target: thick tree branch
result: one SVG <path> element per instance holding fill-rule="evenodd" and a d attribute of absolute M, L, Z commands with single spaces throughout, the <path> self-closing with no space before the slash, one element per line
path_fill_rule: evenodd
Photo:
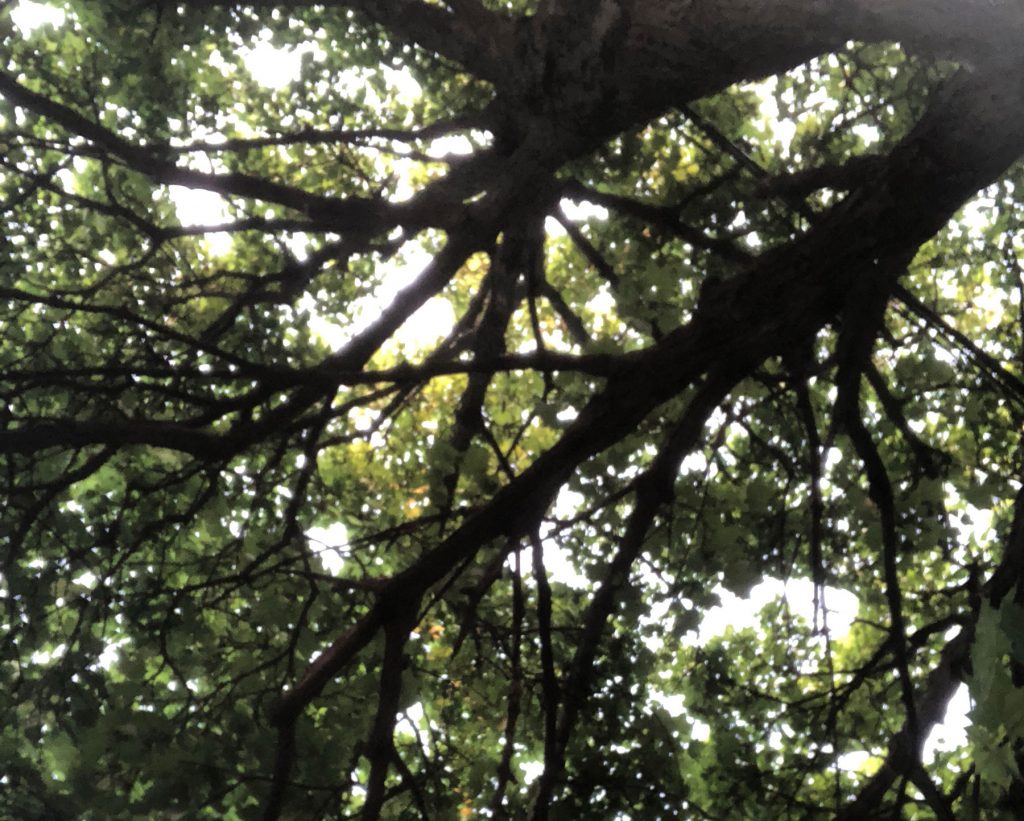
<path fill-rule="evenodd" d="M 560 489 L 579 466 L 630 434 L 664 403 L 696 391 L 692 411 L 636 487 L 636 506 L 609 575 L 591 603 L 555 729 L 551 624 L 541 624 L 547 732 L 540 818 L 557 792 L 561 763 L 585 699 L 604 627 L 674 479 L 679 458 L 698 436 L 707 411 L 765 360 L 805 346 L 845 312 L 840 374 L 842 402 L 854 401 L 876 325 L 858 328 L 854 318 L 866 280 L 878 271 L 891 272 L 868 313 L 880 311 L 896 273 L 969 195 L 1001 174 L 1024 148 L 1024 67 L 1011 46 L 1022 11 L 1005 0 L 925 0 L 901 5 L 864 0 L 766 4 L 737 0 L 716 4 L 679 0 L 658 4 L 548 0 L 535 20 L 511 24 L 471 0 L 353 2 L 327 4 L 358 11 L 387 30 L 495 81 L 495 146 L 402 204 L 327 198 L 242 174 L 202 174 L 178 167 L 161 148 L 137 146 L 72 110 L 0 74 L 0 91 L 12 102 L 91 142 L 93 156 L 114 158 L 161 184 L 174 182 L 287 205 L 325 226 L 366 237 L 387 234 L 395 226 L 445 225 L 448 243 L 425 271 L 372 325 L 318 367 L 292 369 L 260 366 L 157 321 L 102 304 L 32 295 L 19 284 L 6 291 L 12 323 L 38 305 L 147 333 L 139 367 L 164 369 L 165 384 L 137 389 L 147 400 L 171 397 L 199 415 L 124 419 L 117 410 L 89 419 L 100 397 L 122 398 L 130 389 L 130 366 L 120 374 L 125 384 L 88 386 L 86 378 L 62 382 L 74 396 L 59 407 L 60 419 L 42 419 L 29 403 L 3 416 L 0 453 L 33 454 L 59 446 L 155 444 L 189 453 L 216 475 L 226 458 L 250 447 L 270 445 L 269 477 L 258 489 L 273 487 L 282 461 L 302 433 L 306 467 L 280 486 L 295 492 L 290 503 L 266 505 L 266 515 L 285 514 L 285 536 L 302 538 L 300 516 L 321 445 L 337 435 L 323 432 L 339 384 L 412 384 L 445 372 L 473 374 L 463 410 L 477 414 L 491 373 L 505 368 L 574 369 L 605 380 L 557 442 L 476 510 L 461 512 L 455 528 L 377 568 L 402 568 L 391 578 L 368 579 L 321 635 L 340 623 L 351 625 L 296 677 L 288 667 L 286 689 L 273 716 L 281 734 L 267 817 L 279 815 L 295 757 L 295 724 L 322 690 L 383 632 L 385 640 L 380 699 L 371 742 L 366 814 L 374 818 L 385 802 L 407 624 L 398 616 L 427 596 L 442 597 L 456 578 L 503 536 L 513 543 L 534 530 Z M 882 39 L 883 34 L 919 48 L 975 61 L 941 89 L 912 133 L 849 185 L 849 195 L 816 220 L 805 234 L 758 257 L 724 251 L 736 274 L 705 287 L 691 321 L 645 350 L 618 357 L 569 357 L 542 351 L 530 356 L 505 355 L 501 337 L 509 313 L 474 304 L 469 313 L 486 324 L 469 362 L 451 361 L 470 336 L 462 334 L 426 363 L 367 373 L 369 359 L 431 295 L 439 293 L 474 251 L 490 247 L 513 214 L 543 215 L 552 172 L 614 134 L 674 104 L 790 65 L 857 36 Z M 884 519 L 885 572 L 896 638 L 887 644 L 897 661 L 909 717 L 878 780 L 867 787 L 860 809 L 874 810 L 896 778 L 917 779 L 938 815 L 945 804 L 921 775 L 915 748 L 955 677 L 959 649 L 940 676 L 944 659 L 921 694 L 911 692 L 898 593 L 893 500 L 885 465 L 858 416 L 850 411 L 847 422 L 871 477 L 872 494 Z M 204 393 L 180 386 L 177 353 L 185 349 L 181 374 L 214 362 L 219 376 Z M 48 335 L 35 346 L 24 373 L 63 359 Z M 246 540 L 233 537 L 210 562 L 209 579 L 224 577 L 221 567 Z M 248 583 L 273 552 L 287 549 L 288 542 L 257 545 L 258 561 L 241 572 Z M 278 295 L 252 289 L 211 327 L 214 338 L 245 302 Z M 987 51 L 975 33 L 956 30 L 967 8 L 989 38 Z M 677 224 L 674 233 L 713 251 L 701 233 Z M 116 516 L 130 516 L 135 501 L 127 493 Z M 645 211 L 646 218 L 671 224 L 672 213 Z M 987 592 L 1020 582 L 1017 569 Z M 58 332 L 46 315 L 37 323 L 46 335 Z M 11 459 L 12 471 L 43 459 Z M 4 400 L 18 400 L 18 377 Z M 189 588 L 203 589 L 209 581 L 189 579 Z M 135 219 L 137 233 L 152 226 Z M 274 564 L 288 572 L 289 557 Z M 320 580 L 306 567 L 309 585 Z"/>
<path fill-rule="evenodd" d="M 410 631 L 415 624 L 416 607 L 413 601 L 405 612 L 396 614 L 385 628 L 385 640 L 384 655 L 380 670 L 380 687 L 378 695 L 378 707 L 367 746 L 367 754 L 370 764 L 370 772 L 367 782 L 367 790 L 362 815 L 363 821 L 376 821 L 380 816 L 386 797 L 385 791 L 387 774 L 395 753 L 393 737 L 395 722 L 400 703 L 403 676 L 404 650 Z"/>
<path fill-rule="evenodd" d="M 866 183 L 797 241 L 763 255 L 749 270 L 727 282 L 713 295 L 702 299 L 695 318 L 634 361 L 628 371 L 613 373 L 606 388 L 584 408 L 559 442 L 495 496 L 485 510 L 473 516 L 443 542 L 391 581 L 385 597 L 419 595 L 493 537 L 516 534 L 548 505 L 565 477 L 582 461 L 602 450 L 664 401 L 684 389 L 710 367 L 754 366 L 773 353 L 782 353 L 804 342 L 835 317 L 864 266 L 880 256 L 903 257 L 934 233 L 966 198 L 1002 170 L 1024 147 L 1024 106 L 1011 107 L 1021 89 L 1002 89 L 1001 78 L 960 75 L 935 101 L 934 107 L 892 155 L 882 175 Z M 312 698 L 376 633 L 382 612 L 375 607 L 317 659 L 301 682 L 283 699 L 281 715 L 288 715 Z M 989 152 L 964 152 L 961 146 L 988 143 Z M 646 374 L 663 373 L 666 378 L 652 385 Z M 1002 129 L 990 128 L 990 118 L 997 118 Z M 1015 120 L 1005 117 L 1012 110 L 1019 111 Z"/>
<path fill-rule="evenodd" d="M 401 40 L 413 43 L 461 65 L 481 78 L 495 81 L 502 76 L 511 46 L 513 26 L 509 18 L 488 10 L 473 0 L 447 3 L 452 11 L 447 11 L 439 5 L 429 4 L 419 0 L 257 0 L 252 5 L 299 8 L 315 5 L 354 9 Z"/>

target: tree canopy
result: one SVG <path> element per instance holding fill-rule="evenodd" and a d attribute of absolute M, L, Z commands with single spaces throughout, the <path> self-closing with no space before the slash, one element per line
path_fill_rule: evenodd
<path fill-rule="evenodd" d="M 720 0 L 385 0 L 259 1 L 65 0 L 38 26 L 24 22 L 36 3 L 0 1 L 0 474 L 5 502 L 0 512 L 0 816 L 19 819 L 1008 818 L 1024 803 L 1024 452 L 1024 279 L 1020 156 L 1024 153 L 1024 7 L 1016 0 Z M 925 745 L 962 686 L 971 694 L 964 740 Z"/>

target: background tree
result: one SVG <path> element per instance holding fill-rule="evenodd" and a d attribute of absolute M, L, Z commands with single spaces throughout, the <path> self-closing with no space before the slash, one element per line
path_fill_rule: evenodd
<path fill-rule="evenodd" d="M 1017 157 L 1024 152 L 1024 7 L 1014 0 L 697 2 L 405 0 L 226 3 L 68 0 L 60 23 L 23 34 L 11 1 L 0 3 L 4 66 L 0 76 L 0 321 L 3 589 L 0 806 L 9 818 L 627 818 L 998 817 L 1021 805 L 1024 519 L 1020 445 L 1024 338 Z M 809 579 L 810 619 L 776 597 L 754 627 L 698 637 L 697 627 L 726 591 L 745 593 L 764 579 Z M 923 743 L 963 680 L 972 688 L 970 744 L 925 757 Z M 259 42 L 303 53 L 298 80 L 257 84 Z M 196 226 L 182 188 L 220 197 L 224 221 Z M 859 616 L 848 633 L 828 629 L 829 604 L 853 594 Z M 425 304 L 453 312 L 451 325 L 402 334 Z"/>

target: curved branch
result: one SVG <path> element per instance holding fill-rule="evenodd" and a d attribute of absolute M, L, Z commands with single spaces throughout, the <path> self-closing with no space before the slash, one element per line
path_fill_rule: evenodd
<path fill-rule="evenodd" d="M 333 226 L 336 230 L 373 234 L 401 225 L 423 224 L 417 215 L 426 216 L 423 212 L 409 206 L 395 205 L 376 199 L 327 197 L 243 173 L 206 173 L 178 166 L 160 146 L 142 147 L 132 143 L 67 106 L 27 88 L 6 72 L 0 71 L 0 94 L 11 102 L 48 119 L 70 132 L 86 139 L 119 159 L 132 169 L 162 184 L 182 186 L 279 204 L 308 216 L 322 226 Z M 424 224 L 444 224 L 431 220 L 442 215 L 435 202 L 432 207 L 433 216 Z M 461 220 L 461 210 L 454 217 Z"/>
<path fill-rule="evenodd" d="M 959 75 L 936 100 L 917 128 L 894 150 L 882 175 L 868 181 L 798 240 L 762 255 L 749 269 L 722 284 L 713 294 L 703 294 L 692 322 L 666 335 L 659 343 L 631 360 L 628 368 L 613 371 L 604 390 L 587 404 L 559 441 L 494 496 L 487 507 L 473 515 L 441 543 L 388 582 L 383 599 L 417 597 L 493 538 L 524 534 L 578 464 L 605 449 L 665 401 L 684 390 L 710 369 L 754 368 L 768 357 L 794 349 L 835 318 L 863 270 L 879 257 L 904 258 L 941 227 L 965 198 L 999 174 L 1024 148 L 1024 105 L 1010 106 L 1024 89 L 1005 89 L 1002 77 Z M 296 714 L 377 634 L 384 611 L 379 603 L 311 664 L 305 676 L 282 698 L 277 720 Z"/>
<path fill-rule="evenodd" d="M 636 483 L 635 504 L 626 526 L 626 530 L 600 588 L 596 592 L 584 616 L 578 644 L 563 690 L 564 701 L 552 755 L 545 754 L 544 770 L 537 783 L 531 819 L 537 821 L 547 820 L 551 803 L 564 766 L 564 756 L 580 710 L 585 702 L 599 644 L 609 617 L 618 603 L 621 590 L 627 584 L 630 571 L 644 545 L 657 514 L 673 495 L 674 484 L 682 460 L 699 442 L 708 418 L 741 378 L 738 372 L 719 371 L 708 379 L 691 401 L 649 469 Z"/>
<path fill-rule="evenodd" d="M 967 624 L 942 650 L 939 662 L 929 675 L 922 691 L 915 699 L 918 725 L 913 729 L 907 721 L 890 743 L 889 751 L 883 764 L 838 817 L 839 821 L 853 821 L 872 816 L 897 778 L 910 776 L 920 764 L 916 741 L 942 720 L 948 702 L 962 682 L 964 670 L 969 661 L 977 616 L 976 610 Z M 1015 498 L 1013 521 L 1001 561 L 981 589 L 992 607 L 998 607 L 1003 597 L 1024 579 L 1024 487 Z"/>

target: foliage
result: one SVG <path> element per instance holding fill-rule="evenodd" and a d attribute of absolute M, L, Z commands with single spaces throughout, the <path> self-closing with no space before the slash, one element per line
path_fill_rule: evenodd
<path fill-rule="evenodd" d="M 0 815 L 5 818 L 1001 818 L 1023 801 L 1024 563 L 1024 271 L 1021 254 L 1024 61 L 1009 34 L 1023 23 L 1014 3 L 934 2 L 921 14 L 878 11 L 819 16 L 818 4 L 634 4 L 572 0 L 223 3 L 67 0 L 55 24 L 15 24 L 31 3 L 0 3 L 0 315 L 2 622 L 0 633 Z M 966 741 L 936 752 L 924 744 L 962 683 L 974 699 Z M 857 616 L 847 628 L 837 603 L 853 599 Z"/>

